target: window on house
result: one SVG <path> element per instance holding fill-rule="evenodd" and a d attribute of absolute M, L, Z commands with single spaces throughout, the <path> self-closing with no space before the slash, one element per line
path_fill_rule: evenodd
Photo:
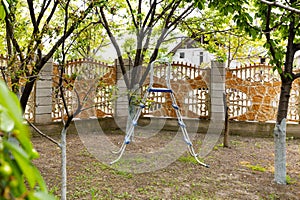
<path fill-rule="evenodd" d="M 203 62 L 204 58 L 203 54 L 204 56 L 203 52 L 200 52 L 199 57 L 199 64 L 201 65 Z"/>
<path fill-rule="evenodd" d="M 179 57 L 182 58 L 186 57 L 185 56 L 185 53 L 184 52 L 180 52 L 180 53 Z"/>

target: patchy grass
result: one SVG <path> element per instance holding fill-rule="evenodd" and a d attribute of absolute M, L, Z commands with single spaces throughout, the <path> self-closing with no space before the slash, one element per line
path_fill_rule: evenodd
<path fill-rule="evenodd" d="M 133 178 L 133 175 L 130 173 L 122 171 L 112 170 L 112 173 L 118 175 L 127 179 L 129 179 Z"/>
<path fill-rule="evenodd" d="M 298 200 L 300 188 L 300 177 L 299 173 L 300 153 L 299 139 L 288 140 L 287 151 L 287 157 L 288 163 L 287 170 L 289 175 L 287 178 L 288 185 L 282 187 L 277 185 L 273 182 L 274 176 L 274 154 L 272 146 L 274 142 L 272 138 L 247 138 L 231 136 L 231 140 L 232 148 L 219 148 L 222 138 L 215 144 L 219 149 L 211 151 L 209 155 L 205 157 L 205 162 L 210 163 L 210 168 L 203 167 L 197 163 L 195 159 L 186 152 L 175 161 L 162 169 L 154 171 L 136 174 L 122 171 L 118 171 L 108 166 L 101 163 L 88 152 L 77 135 L 71 134 L 67 136 L 68 146 L 68 199 L 75 200 L 93 200 L 120 199 L 122 200 L 133 199 L 203 199 L 207 200 L 256 199 L 268 200 L 275 199 L 281 199 Z M 36 137 L 33 141 L 35 148 L 40 152 L 40 158 L 34 161 L 44 177 L 50 191 L 59 197 L 60 193 L 60 150 L 55 148 L 54 145 L 40 138 Z M 165 134 L 161 134 L 161 136 L 153 139 L 153 143 L 158 143 L 165 139 Z M 120 137 L 121 142 L 124 136 L 110 134 L 106 137 Z M 142 159 L 137 159 L 136 162 L 142 162 Z M 201 144 L 198 140 L 193 144 Z M 127 161 L 124 159 L 119 162 Z"/>
<path fill-rule="evenodd" d="M 252 170 L 253 171 L 257 171 L 264 172 L 268 170 L 266 168 L 259 165 L 260 164 L 254 165 L 253 165 L 246 161 L 242 161 L 241 164 L 241 165 L 246 167 Z"/>
<path fill-rule="evenodd" d="M 178 158 L 179 163 L 180 162 L 185 163 L 189 163 L 198 164 L 198 163 L 194 157 L 190 155 L 184 156 L 185 155 L 181 156 Z"/>
<path fill-rule="evenodd" d="M 297 180 L 293 178 L 291 178 L 288 174 L 286 177 L 286 183 L 289 184 L 296 184 L 297 182 Z"/>
<path fill-rule="evenodd" d="M 245 166 L 251 169 L 251 170 L 256 171 L 265 172 L 266 170 L 267 169 L 259 165 L 249 165 L 251 164 Z"/>
<path fill-rule="evenodd" d="M 224 145 L 225 144 L 221 143 L 219 144 L 215 146 L 214 146 L 213 150 L 217 150 L 221 147 L 224 147 Z"/>

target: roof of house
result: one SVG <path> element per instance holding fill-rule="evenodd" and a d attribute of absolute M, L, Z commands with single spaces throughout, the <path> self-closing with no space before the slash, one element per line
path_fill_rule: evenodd
<path fill-rule="evenodd" d="M 199 42 L 191 38 L 184 38 L 181 42 L 176 45 L 169 53 L 173 53 L 174 54 L 176 53 L 178 49 L 191 48 L 198 48 L 199 46 Z"/>

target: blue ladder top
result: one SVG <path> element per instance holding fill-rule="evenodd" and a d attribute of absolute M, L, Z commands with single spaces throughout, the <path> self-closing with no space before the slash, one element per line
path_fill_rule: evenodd
<path fill-rule="evenodd" d="M 172 89 L 168 88 L 154 88 L 150 87 L 146 90 L 148 90 L 148 92 L 158 92 L 169 93 L 173 93 Z"/>

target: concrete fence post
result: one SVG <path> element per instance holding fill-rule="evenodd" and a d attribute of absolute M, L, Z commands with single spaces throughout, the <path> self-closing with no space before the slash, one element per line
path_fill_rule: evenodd
<path fill-rule="evenodd" d="M 118 97 L 115 103 L 114 117 L 123 117 L 128 116 L 128 95 L 127 97 L 128 90 L 125 82 L 123 76 L 119 62 L 117 59 L 115 63 L 116 67 L 117 74 L 116 76 L 117 80 L 116 85 L 118 93 L 117 96 Z M 129 60 L 124 60 L 125 68 L 127 72 L 128 73 L 131 67 Z"/>
<path fill-rule="evenodd" d="M 225 68 L 224 63 L 220 63 L 215 61 L 211 61 L 211 66 L 210 87 L 210 102 L 211 100 L 210 107 L 210 119 L 212 120 L 225 119 L 224 95 L 225 93 Z"/>
<path fill-rule="evenodd" d="M 213 61 L 211 62 L 210 79 L 209 89 L 210 91 L 210 107 L 209 112 L 210 120 L 207 132 L 205 137 L 202 143 L 201 149 L 200 156 L 203 157 L 209 154 L 217 143 L 224 129 L 225 121 L 225 108 L 224 103 L 225 81 L 225 70 L 224 65 L 225 64 Z"/>
<path fill-rule="evenodd" d="M 53 62 L 51 58 L 45 65 L 40 72 L 39 77 L 39 78 L 36 82 L 36 93 L 35 108 L 36 106 L 35 113 L 35 123 L 48 123 L 52 122 L 52 86 L 53 66 Z"/>

